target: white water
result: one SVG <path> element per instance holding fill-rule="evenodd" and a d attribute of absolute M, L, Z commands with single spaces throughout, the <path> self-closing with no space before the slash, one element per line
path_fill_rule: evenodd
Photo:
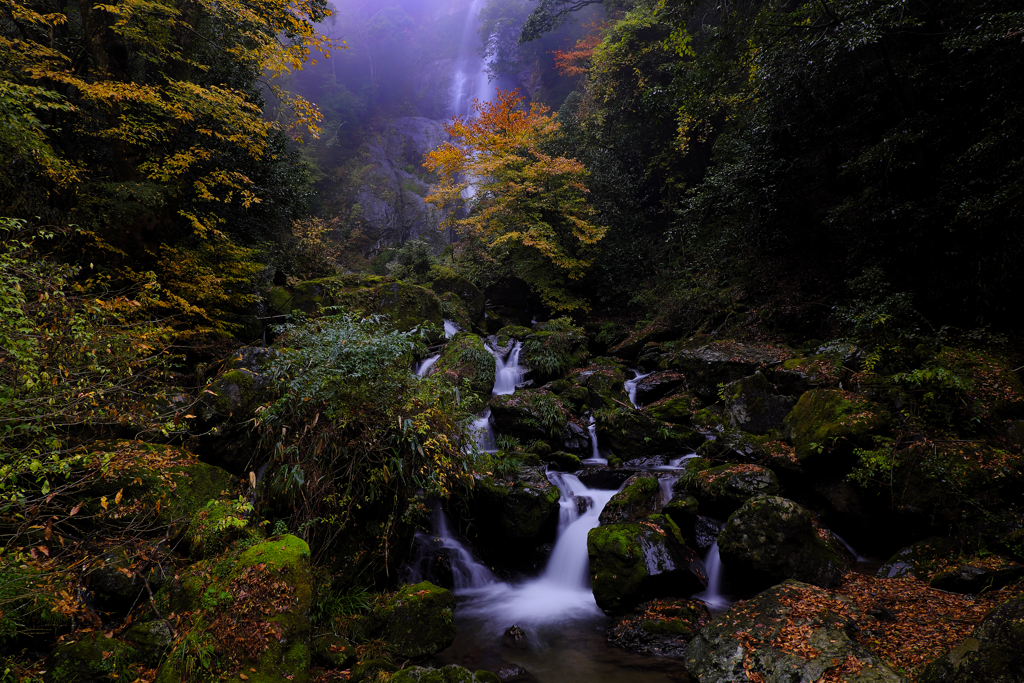
<path fill-rule="evenodd" d="M 470 430 L 475 438 L 478 450 L 485 453 L 495 453 L 498 449 L 496 443 L 496 435 L 490 420 L 491 411 L 488 407 L 470 424 Z"/>
<path fill-rule="evenodd" d="M 481 58 L 479 52 L 481 42 L 478 33 L 480 24 L 479 15 L 486 0 L 473 0 L 468 13 L 454 70 L 451 91 L 451 114 L 458 116 L 473 115 L 473 99 L 489 101 L 494 93 L 494 89 L 490 87 L 486 71 L 487 65 Z"/>
<path fill-rule="evenodd" d="M 425 377 L 431 368 L 440 358 L 442 354 L 438 354 L 425 359 L 424 359 L 417 368 L 415 374 L 420 377 Z"/>
<path fill-rule="evenodd" d="M 871 559 L 863 556 L 859 553 L 845 540 L 833 531 L 830 530 L 833 536 L 845 546 L 858 563 L 867 562 Z"/>
<path fill-rule="evenodd" d="M 604 615 L 597 605 L 590 587 L 587 536 L 590 530 L 598 526 L 601 511 L 616 491 L 603 489 L 590 489 L 572 474 L 549 472 L 548 477 L 561 491 L 559 524 L 556 542 L 544 571 L 539 577 L 517 584 L 487 582 L 456 591 L 467 600 L 458 607 L 460 615 L 481 621 L 487 629 L 497 636 L 513 624 L 531 629 L 589 618 L 598 618 Z M 580 497 L 587 501 L 587 507 L 582 514 L 578 509 Z"/>
<path fill-rule="evenodd" d="M 653 373 L 640 374 L 640 370 L 633 370 L 636 376 L 632 379 L 624 382 L 624 387 L 630 401 L 634 408 L 639 408 L 636 402 L 637 385 L 640 381 Z"/>
<path fill-rule="evenodd" d="M 458 325 L 452 321 L 444 318 L 444 335 L 446 338 L 450 338 L 454 336 L 457 332 L 462 331 Z"/>
<path fill-rule="evenodd" d="M 725 595 L 721 591 L 723 567 L 720 557 L 717 540 L 712 545 L 704 559 L 705 571 L 708 578 L 708 586 L 705 591 L 694 594 L 693 598 L 701 600 L 707 604 L 713 613 L 723 612 L 732 605 L 732 601 Z"/>
<path fill-rule="evenodd" d="M 454 536 L 449 527 L 447 514 L 438 507 L 435 517 L 435 522 L 437 529 L 437 539 L 443 547 L 450 551 L 450 559 L 453 578 L 453 586 L 455 590 L 486 586 L 490 584 L 497 583 L 497 579 L 487 567 L 477 560 L 467 547 Z"/>
<path fill-rule="evenodd" d="M 588 427 L 591 441 L 591 457 L 582 461 L 585 464 L 589 464 L 608 465 L 608 460 L 602 457 L 599 450 L 597 432 L 597 426 L 595 417 L 591 416 Z"/>
<path fill-rule="evenodd" d="M 496 361 L 495 384 L 492 393 L 496 395 L 502 395 L 513 394 L 517 386 L 523 382 L 525 370 L 519 363 L 519 359 L 522 346 L 522 342 L 516 341 L 507 357 L 503 359 L 500 352 L 488 345 L 487 349 L 494 355 Z"/>

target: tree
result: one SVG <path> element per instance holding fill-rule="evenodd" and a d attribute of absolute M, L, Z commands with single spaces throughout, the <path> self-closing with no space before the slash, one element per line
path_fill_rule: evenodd
<path fill-rule="evenodd" d="M 516 91 L 499 91 L 495 102 L 475 103 L 477 117 L 470 119 L 456 117 L 444 127 L 456 142 L 446 144 L 428 154 L 424 165 L 441 179 L 426 200 L 449 211 L 448 225 L 454 224 L 462 234 L 482 241 L 494 263 L 531 284 L 547 305 L 562 312 L 589 308 L 584 297 L 572 291 L 569 283 L 584 276 L 607 229 L 594 223 L 585 182 L 588 173 L 579 161 L 544 151 L 560 128 L 556 118 L 546 107 L 535 103 L 527 110 L 522 107 L 523 99 Z"/>

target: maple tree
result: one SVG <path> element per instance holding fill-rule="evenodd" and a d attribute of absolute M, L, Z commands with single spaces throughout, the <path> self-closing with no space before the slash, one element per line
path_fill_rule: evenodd
<path fill-rule="evenodd" d="M 444 127 L 454 140 L 427 154 L 424 166 L 439 176 L 439 182 L 425 200 L 449 211 L 445 227 L 453 225 L 463 234 L 481 240 L 487 249 L 489 258 L 531 284 L 549 307 L 565 311 L 587 309 L 586 300 L 569 290 L 569 281 L 581 278 L 595 259 L 596 247 L 607 230 L 595 222 L 595 213 L 588 200 L 587 171 L 578 160 L 546 152 L 545 145 L 559 131 L 559 123 L 545 106 L 535 103 L 524 109 L 523 98 L 515 91 L 498 91 L 495 102 L 475 102 L 476 117 L 456 117 Z"/>

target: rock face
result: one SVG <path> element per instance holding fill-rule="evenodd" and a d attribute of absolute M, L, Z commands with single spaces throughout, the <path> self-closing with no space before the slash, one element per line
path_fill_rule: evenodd
<path fill-rule="evenodd" d="M 614 524 L 595 528 L 588 534 L 588 550 L 594 595 L 599 607 L 606 610 L 617 611 L 656 597 L 684 597 L 704 589 L 707 583 L 699 557 L 684 544 L 678 528 L 669 518 L 659 515 L 643 522 Z"/>
<path fill-rule="evenodd" d="M 757 371 L 775 366 L 792 357 L 792 352 L 785 348 L 736 342 L 713 342 L 700 347 L 676 352 L 671 359 L 672 368 L 681 371 L 686 377 L 688 389 L 705 401 L 716 401 L 719 384 L 726 384 L 752 375 Z"/>
<path fill-rule="evenodd" d="M 1024 578 L 1024 566 L 1014 563 L 1008 563 L 1000 568 L 991 568 L 966 565 L 935 575 L 930 582 L 931 587 L 946 591 L 961 593 L 980 593 L 1001 588 Z"/>
<path fill-rule="evenodd" d="M 490 476 L 483 476 L 476 479 L 473 492 L 473 505 L 480 532 L 493 541 L 500 542 L 500 539 L 527 539 L 534 538 L 551 528 L 557 519 L 560 494 L 558 488 L 550 483 L 539 468 L 522 468 L 520 477 L 514 482 L 497 480 Z"/>
<path fill-rule="evenodd" d="M 518 390 L 513 394 L 495 396 L 490 400 L 491 418 L 497 431 L 527 441 L 538 439 L 546 440 L 559 447 L 564 445 L 560 437 L 565 430 L 570 416 L 570 411 L 560 397 L 544 389 L 532 389 L 528 390 Z"/>
<path fill-rule="evenodd" d="M 866 444 L 871 434 L 884 428 L 890 419 L 884 409 L 860 395 L 837 389 L 815 389 L 803 394 L 785 420 L 787 435 L 792 441 L 797 458 L 804 467 L 809 466 L 822 470 L 844 470 L 853 447 Z"/>
<path fill-rule="evenodd" d="M 621 522 L 634 522 L 639 521 L 658 511 L 660 506 L 659 501 L 660 488 L 657 478 L 651 473 L 639 473 L 631 478 L 623 489 L 615 494 L 606 505 L 602 511 L 599 520 L 602 525 L 606 525 Z"/>
<path fill-rule="evenodd" d="M 958 549 L 957 543 L 951 539 L 938 537 L 933 537 L 918 542 L 898 551 L 884 564 L 880 567 L 876 574 L 877 578 L 897 578 L 913 576 L 922 580 L 928 580 L 935 570 L 941 560 Z"/>
<path fill-rule="evenodd" d="M 465 332 L 459 332 L 450 339 L 443 349 L 440 359 L 430 368 L 429 375 L 443 374 L 456 386 L 462 386 L 463 382 L 468 381 L 472 391 L 482 397 L 489 397 L 495 381 L 496 362 L 494 357 L 486 348 L 482 339 L 476 335 Z"/>
<path fill-rule="evenodd" d="M 685 426 L 667 425 L 639 411 L 619 410 L 606 420 L 598 422 L 598 430 L 599 442 L 602 449 L 609 449 L 622 460 L 631 460 L 637 458 L 663 454 L 675 454 L 682 455 L 690 452 L 705 439 Z"/>
<path fill-rule="evenodd" d="M 759 371 L 753 375 L 725 385 L 725 403 L 731 424 L 735 427 L 744 431 L 759 434 L 763 434 L 773 429 L 781 429 L 785 418 L 791 410 L 796 400 L 790 396 L 779 395 L 774 386 Z"/>
<path fill-rule="evenodd" d="M 792 683 L 811 683 L 820 679 L 839 662 L 855 665 L 840 680 L 861 683 L 905 683 L 905 679 L 891 670 L 875 654 L 850 639 L 849 632 L 859 616 L 850 603 L 816 587 L 795 581 L 786 581 L 733 608 L 704 627 L 690 643 L 686 658 L 687 671 L 701 683 L 746 683 L 752 680 Z M 798 645 L 799 649 L 774 643 L 785 627 L 794 635 L 781 641 Z"/>
<path fill-rule="evenodd" d="M 661 371 L 651 373 L 637 383 L 636 392 L 636 405 L 645 406 L 657 402 L 677 390 L 685 386 L 685 378 L 683 374 L 675 371 Z"/>
<path fill-rule="evenodd" d="M 1005 602 L 990 612 L 967 639 L 948 654 L 931 663 L 918 678 L 919 683 L 1016 683 L 1024 679 L 1024 650 L 1021 646 L 1024 641 L 1024 598 L 1016 598 Z"/>
<path fill-rule="evenodd" d="M 663 599 L 646 602 L 637 606 L 636 610 L 624 616 L 608 629 L 608 640 L 616 646 L 643 654 L 670 657 L 681 657 L 685 655 L 689 642 L 711 618 L 707 606 L 699 600 Z"/>
<path fill-rule="evenodd" d="M 374 611 L 372 618 L 379 622 L 381 636 L 398 657 L 413 659 L 433 655 L 448 647 L 454 641 L 456 634 L 454 619 L 455 599 L 449 591 L 427 582 L 404 586 L 391 597 L 384 606 Z"/>
<path fill-rule="evenodd" d="M 676 488 L 695 497 L 699 501 L 701 513 L 714 517 L 724 518 L 736 510 L 748 500 L 757 496 L 769 496 L 778 494 L 781 490 L 777 477 L 772 471 L 757 465 L 743 464 L 739 465 L 731 464 L 706 469 L 686 478 L 681 478 L 677 481 Z"/>
<path fill-rule="evenodd" d="M 767 585 L 788 579 L 794 579 L 827 588 L 837 585 L 853 561 L 847 550 L 829 531 L 818 525 L 810 512 L 793 501 L 778 496 L 761 496 L 747 501 L 728 520 L 718 539 L 722 562 L 751 586 Z"/>

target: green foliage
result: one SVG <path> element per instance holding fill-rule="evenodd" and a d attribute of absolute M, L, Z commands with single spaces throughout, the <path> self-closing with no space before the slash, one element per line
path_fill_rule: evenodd
<path fill-rule="evenodd" d="M 883 483 L 891 486 L 894 479 L 896 470 L 900 463 L 900 457 L 896 447 L 896 440 L 889 437 L 876 436 L 873 440 L 873 449 L 858 448 L 854 450 L 854 454 L 857 458 L 857 463 L 846 479 L 865 487 L 872 483 Z"/>
<path fill-rule="evenodd" d="M 409 240 L 398 249 L 387 266 L 390 275 L 402 279 L 406 279 L 416 282 L 422 282 L 436 261 L 428 242 L 424 240 Z"/>
<path fill-rule="evenodd" d="M 192 627 L 183 633 L 168 658 L 170 662 L 174 663 L 175 669 L 184 680 L 197 680 L 220 665 L 217 655 L 217 642 L 200 621 L 192 622 Z"/>
<path fill-rule="evenodd" d="M 586 356 L 586 336 L 581 327 L 574 326 L 570 318 L 556 318 L 542 324 L 539 330 L 528 335 L 523 343 L 522 353 L 532 370 L 538 370 L 548 376 L 556 376 L 582 364 Z"/>

